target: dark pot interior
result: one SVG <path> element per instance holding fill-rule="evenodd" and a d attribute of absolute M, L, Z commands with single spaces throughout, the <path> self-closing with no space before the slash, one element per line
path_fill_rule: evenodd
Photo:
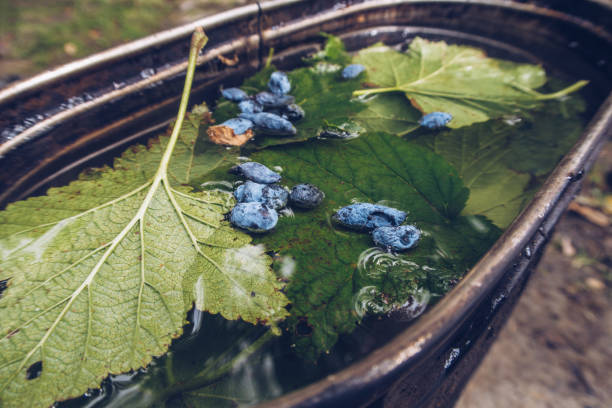
<path fill-rule="evenodd" d="M 579 186 L 580 175 L 587 170 L 611 128 L 612 108 L 606 100 L 612 88 L 612 36 L 606 29 L 612 20 L 612 9 L 597 2 L 553 1 L 517 2 L 487 0 L 475 1 L 351 1 L 335 4 L 316 1 L 283 1 L 255 4 L 141 40 L 15 85 L 0 93 L 0 208 L 17 199 L 44 193 L 48 187 L 67 184 L 84 168 L 108 163 L 129 144 L 138 143 L 165 128 L 175 113 L 182 84 L 189 35 L 195 25 L 203 25 L 211 40 L 202 56 L 190 101 L 214 103 L 220 86 L 237 85 L 258 68 L 271 47 L 275 50 L 275 64 L 281 68 L 292 68 L 300 64 L 303 56 L 321 47 L 320 31 L 341 35 L 351 51 L 381 40 L 388 44 L 404 43 L 415 35 L 485 48 L 490 55 L 543 65 L 551 74 L 565 80 L 588 79 L 592 83 L 584 90 L 591 125 L 531 203 L 497 243 L 459 285 L 409 329 L 361 361 L 335 375 L 269 403 L 264 406 L 362 406 L 372 403 L 386 407 L 447 406 L 454 400 L 484 354 L 513 307 L 556 222 Z M 237 66 L 225 66 L 216 56 L 238 56 Z"/>

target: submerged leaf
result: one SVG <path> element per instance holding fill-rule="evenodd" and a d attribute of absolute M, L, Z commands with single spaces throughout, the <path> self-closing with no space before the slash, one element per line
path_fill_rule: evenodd
<path fill-rule="evenodd" d="M 399 136 L 403 136 L 414 131 L 420 127 L 418 121 L 421 116 L 419 112 L 410 105 L 408 101 L 403 95 L 396 93 L 391 93 L 387 94 L 380 94 L 371 98 L 365 103 L 366 108 L 360 112 L 355 116 L 355 120 L 364 126 L 370 132 L 381 131 Z"/>
<path fill-rule="evenodd" d="M 316 53 L 311 57 L 306 60 L 307 61 L 315 64 L 319 62 L 324 62 L 332 64 L 337 64 L 343 66 L 351 63 L 351 55 L 347 53 L 344 43 L 339 37 L 325 33 L 320 34 L 327 39 L 327 40 L 322 50 Z"/>
<path fill-rule="evenodd" d="M 354 277 L 360 255 L 373 246 L 370 235 L 337 227 L 331 223 L 330 217 L 337 209 L 354 201 L 375 203 L 385 199 L 384 204 L 408 212 L 408 222 L 417 225 L 424 233 L 424 237 L 417 247 L 400 256 L 430 270 L 428 277 L 420 281 L 419 287 L 430 291 L 437 296 L 445 292 L 489 246 L 497 238 L 498 230 L 482 219 L 476 228 L 463 217 L 458 216 L 465 204 L 468 192 L 454 170 L 440 157 L 427 149 L 383 133 L 368 133 L 350 141 L 317 141 L 261 151 L 253 155 L 252 159 L 270 166 L 280 166 L 284 169 L 283 180 L 291 185 L 307 181 L 319 187 L 325 194 L 325 199 L 319 207 L 305 211 L 294 209 L 296 215 L 281 218 L 275 231 L 255 241 L 278 253 L 275 266 L 288 281 L 287 294 L 292 303 L 291 315 L 287 321 L 297 351 L 306 358 L 315 359 L 320 353 L 331 349 L 340 334 L 352 331 L 359 319 L 354 302 L 354 297 L 361 287 L 362 282 L 354 283 Z M 309 325 L 312 333 L 302 334 L 297 325 Z M 407 286 L 401 295 L 405 300 L 410 294 L 411 286 Z"/>
<path fill-rule="evenodd" d="M 467 46 L 449 45 L 444 42 L 433 42 L 416 37 L 412 42 L 409 49 L 405 54 L 379 44 L 363 50 L 354 58 L 355 62 L 365 65 L 369 84 L 374 84 L 380 88 L 358 90 L 354 95 L 366 95 L 391 92 L 400 92 L 405 94 L 415 108 L 424 114 L 439 111 L 449 113 L 454 117 L 447 126 L 451 128 L 457 128 L 484 121 L 525 108 L 532 108 L 541 100 L 556 98 L 576 90 L 586 85 L 586 81 L 581 81 L 561 91 L 551 94 L 542 94 L 534 90 L 547 82 L 544 70 L 537 65 L 521 64 L 490 58 L 481 50 Z"/>
<path fill-rule="evenodd" d="M 477 124 L 462 129 L 441 131 L 434 134 L 428 132 L 411 134 L 411 139 L 430 148 L 447 160 L 455 167 L 466 186 L 470 189 L 470 195 L 463 213 L 485 215 L 499 227 L 504 228 L 510 224 L 530 199 L 543 181 L 540 176 L 550 171 L 579 136 L 583 125 L 579 117 L 575 115 L 570 119 L 563 117 L 559 112 L 559 106 L 579 112 L 582 108 L 581 98 L 572 97 L 560 104 L 549 102 L 534 114 Z"/>
<path fill-rule="evenodd" d="M 8 287 L 0 300 L 0 403 L 3 407 L 48 406 L 55 401 L 77 396 L 98 385 L 109 373 L 120 373 L 140 368 L 168 350 L 170 342 L 181 334 L 187 312 L 195 301 L 196 306 L 229 319 L 241 318 L 252 323 L 266 321 L 273 324 L 285 316 L 287 300 L 269 266 L 270 260 L 257 246 L 250 245 L 250 237 L 229 227 L 223 216 L 234 202 L 230 193 L 216 191 L 194 192 L 187 184 L 213 170 L 223 159 L 201 164 L 194 154 L 201 148 L 198 141 L 199 127 L 207 112 L 200 107 L 169 137 L 163 136 L 151 141 L 148 147 L 134 145 L 115 161 L 114 166 L 87 171 L 68 186 L 50 189 L 48 195 L 14 203 L 0 213 L 0 280 L 8 280 Z M 187 101 L 184 95 L 179 116 L 183 116 Z M 32 366 L 40 367 L 39 375 L 33 376 Z"/>

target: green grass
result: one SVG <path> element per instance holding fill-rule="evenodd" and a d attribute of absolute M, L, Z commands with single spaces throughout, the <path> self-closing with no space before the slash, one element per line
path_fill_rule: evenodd
<path fill-rule="evenodd" d="M 214 12 L 244 3 L 240 0 L 221 1 L 217 0 L 59 0 L 52 1 L 43 0 L 0 0 L 0 78 L 16 74 L 22 77 L 32 75 L 42 70 L 115 46 Z"/>

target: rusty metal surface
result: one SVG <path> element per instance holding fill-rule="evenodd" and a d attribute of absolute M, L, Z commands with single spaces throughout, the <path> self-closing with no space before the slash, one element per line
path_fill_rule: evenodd
<path fill-rule="evenodd" d="M 171 117 L 182 80 L 188 36 L 195 25 L 204 25 L 214 39 L 198 62 L 206 68 L 200 70 L 195 82 L 194 99 L 215 100 L 219 83 L 234 84 L 257 69 L 263 51 L 274 46 L 279 64 L 294 64 L 297 43 L 305 50 L 319 42 L 318 33 L 324 31 L 339 34 L 392 24 L 407 28 L 406 37 L 418 32 L 427 32 L 434 36 L 458 31 L 466 33 L 465 40 L 493 37 L 501 44 L 514 44 L 525 53 L 525 58 L 539 60 L 546 64 L 563 56 L 567 74 L 587 73 L 595 84 L 590 98 L 602 102 L 611 89 L 612 64 L 598 65 L 598 61 L 612 54 L 612 36 L 597 22 L 608 21 L 612 12 L 591 19 L 547 8 L 552 2 L 540 1 L 537 6 L 514 1 L 491 0 L 401 1 L 351 1 L 335 4 L 320 0 L 282 0 L 248 6 L 162 33 L 65 66 L 52 72 L 15 85 L 0 94 L 0 128 L 12 130 L 30 117 L 43 114 L 43 121 L 37 121 L 0 141 L 0 166 L 13 172 L 0 172 L 0 206 L 70 178 L 79 168 L 146 136 L 142 129 L 160 129 Z M 360 362 L 307 387 L 260 406 L 264 407 L 343 406 L 347 403 L 362 405 L 392 389 L 381 403 L 394 407 L 401 400 L 404 404 L 442 406 L 459 389 L 490 343 L 486 341 L 487 327 L 501 326 L 514 301 L 501 302 L 489 316 L 482 311 L 491 309 L 491 301 L 504 292 L 508 299 L 516 299 L 552 228 L 579 185 L 580 177 L 595 157 L 597 150 L 612 128 L 612 101 L 608 99 L 574 148 L 558 166 L 534 199 L 494 246 L 454 289 L 410 328 Z M 472 338 L 471 356 L 445 368 L 447 352 L 465 336 Z M 217 56 L 238 54 L 241 62 L 238 67 L 225 67 Z M 566 49 L 570 41 L 587 43 L 593 48 Z M 92 96 L 59 110 L 70 99 L 85 94 Z M 366 36 L 355 35 L 351 41 L 369 41 Z M 412 393 L 417 384 L 428 388 Z M 445 392 L 435 394 L 435 386 Z M 153 69 L 143 76 L 146 67 Z M 504 24 L 495 23 L 502 17 Z"/>

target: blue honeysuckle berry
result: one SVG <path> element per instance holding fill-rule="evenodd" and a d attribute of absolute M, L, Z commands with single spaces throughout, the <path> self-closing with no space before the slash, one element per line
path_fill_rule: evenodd
<path fill-rule="evenodd" d="M 420 238 L 421 233 L 419 229 L 411 225 L 403 225 L 395 227 L 387 226 L 376 228 L 371 234 L 376 245 L 397 252 L 406 250 L 414 246 Z"/>
<path fill-rule="evenodd" d="M 382 205 L 366 203 L 356 203 L 342 208 L 335 213 L 332 217 L 334 221 L 348 228 L 359 230 L 364 230 L 369 231 L 382 226 L 399 226 L 406 218 L 407 214 L 402 211 Z"/>
<path fill-rule="evenodd" d="M 277 71 L 272 73 L 268 82 L 268 87 L 273 94 L 278 95 L 284 95 L 291 91 L 291 85 L 289 80 L 285 72 Z"/>
<path fill-rule="evenodd" d="M 257 129 L 265 133 L 276 135 L 296 135 L 297 130 L 290 121 L 272 113 L 265 112 L 251 114 L 247 113 L 240 113 L 238 117 L 250 120 L 254 123 Z"/>
<path fill-rule="evenodd" d="M 237 187 L 234 194 L 238 202 L 259 202 L 267 206 L 276 210 L 280 209 L 286 206 L 289 197 L 289 193 L 284 188 L 278 184 L 263 184 L 247 181 L 247 182 Z"/>
<path fill-rule="evenodd" d="M 239 135 L 244 133 L 255 125 L 253 122 L 247 119 L 241 118 L 234 118 L 227 120 L 220 125 L 229 127 L 233 130 L 236 135 Z"/>
<path fill-rule="evenodd" d="M 355 78 L 361 74 L 366 69 L 364 65 L 358 64 L 352 64 L 347 66 L 343 69 L 341 74 L 342 78 L 347 79 L 351 79 Z"/>
<path fill-rule="evenodd" d="M 228 88 L 221 90 L 222 96 L 231 101 L 235 102 L 239 102 L 248 99 L 249 97 L 246 92 L 238 88 L 232 87 L 233 88 Z"/>
<path fill-rule="evenodd" d="M 295 122 L 302 119 L 305 115 L 304 111 L 299 105 L 295 104 L 290 104 L 280 108 L 270 109 L 269 112 L 276 114 L 292 122 Z"/>
<path fill-rule="evenodd" d="M 247 230 L 251 232 L 259 233 L 268 231 L 274 228 L 278 221 L 278 215 L 276 211 L 259 202 L 248 202 L 246 203 L 239 203 L 233 208 L 230 214 L 230 222 L 236 227 Z"/>
<path fill-rule="evenodd" d="M 246 113 L 258 113 L 263 111 L 263 106 L 258 103 L 257 102 L 250 99 L 249 99 L 241 101 L 238 105 L 238 106 L 241 112 Z"/>
<path fill-rule="evenodd" d="M 229 169 L 230 173 L 236 174 L 254 182 L 264 184 L 271 184 L 279 182 L 281 180 L 281 176 L 264 165 L 256 162 L 246 162 Z"/>
<path fill-rule="evenodd" d="M 263 91 L 265 92 L 260 92 L 255 95 L 255 101 L 261 105 L 265 108 L 281 108 L 287 105 L 294 103 L 295 99 L 292 95 L 276 95 L 272 93 Z"/>
<path fill-rule="evenodd" d="M 447 125 L 453 118 L 451 114 L 444 112 L 433 112 L 423 116 L 419 121 L 420 125 L 429 129 L 439 129 Z"/>
<path fill-rule="evenodd" d="M 301 184 L 294 186 L 291 190 L 289 197 L 291 204 L 297 207 L 306 208 L 313 208 L 319 205 L 323 201 L 325 194 L 320 189 L 315 186 L 311 184 Z"/>

